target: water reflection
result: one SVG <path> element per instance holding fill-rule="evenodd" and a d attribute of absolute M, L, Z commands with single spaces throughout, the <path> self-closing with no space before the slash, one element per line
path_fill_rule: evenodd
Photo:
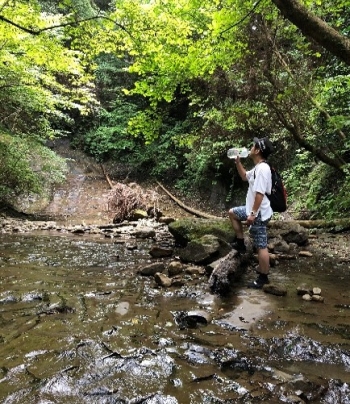
<path fill-rule="evenodd" d="M 349 403 L 349 358 L 350 322 L 345 302 L 350 303 L 348 288 L 349 275 L 346 266 L 337 268 L 340 277 L 329 287 L 331 268 L 316 277 L 326 296 L 326 304 L 303 302 L 295 293 L 297 284 L 303 282 L 315 283 L 313 272 L 318 264 L 308 262 L 308 271 L 302 271 L 299 263 L 283 263 L 273 271 L 272 278 L 287 285 L 289 294 L 283 298 L 248 290 L 243 286 L 252 274 L 247 273 L 233 289 L 232 295 L 223 299 L 208 292 L 206 277 L 195 275 L 181 288 L 160 289 L 151 278 L 138 276 L 137 266 L 153 262 L 148 253 L 153 241 L 137 241 L 137 249 L 129 250 L 125 244 L 98 236 L 52 234 L 48 233 L 26 235 L 1 235 L 0 269 L 1 273 L 0 300 L 1 341 L 0 400 L 5 403 L 199 403 L 261 403 L 290 402 Z M 181 328 L 176 324 L 175 312 L 197 310 L 207 311 L 214 320 L 207 325 L 200 324 L 194 328 Z"/>

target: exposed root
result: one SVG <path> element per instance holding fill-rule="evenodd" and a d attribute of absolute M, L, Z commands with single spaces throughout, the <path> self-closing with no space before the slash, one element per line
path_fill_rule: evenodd
<path fill-rule="evenodd" d="M 158 199 L 154 192 L 145 191 L 145 190 L 135 183 L 125 184 L 117 183 L 113 184 L 108 199 L 108 211 L 113 212 L 114 214 L 114 222 L 121 221 L 129 219 L 132 213 L 136 209 L 142 209 L 146 210 L 150 205 L 157 209 Z"/>

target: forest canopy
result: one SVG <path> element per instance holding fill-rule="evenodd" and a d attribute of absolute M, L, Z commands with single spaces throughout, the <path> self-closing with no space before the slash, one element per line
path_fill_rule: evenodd
<path fill-rule="evenodd" d="M 33 151 L 45 148 L 48 140 L 67 137 L 75 147 L 81 148 L 99 161 L 123 164 L 135 175 L 170 180 L 180 191 L 203 190 L 221 184 L 226 191 L 225 202 L 230 203 L 237 195 L 240 184 L 225 154 L 231 145 L 248 145 L 255 134 L 268 134 L 277 147 L 273 160 L 283 174 L 294 211 L 311 217 L 344 215 L 350 211 L 350 187 L 349 164 L 350 156 L 349 115 L 350 15 L 349 1 L 273 0 L 244 1 L 240 0 L 215 1 L 181 0 L 131 1 L 80 0 L 43 1 L 0 0 L 1 47 L 0 52 L 0 151 L 1 155 L 0 200 L 8 204 L 16 195 L 44 192 L 44 181 L 52 184 L 63 180 L 66 167 L 62 159 L 53 157 L 51 166 L 46 164 L 46 154 L 41 152 L 33 165 Z M 45 176 L 38 166 L 45 167 Z"/>

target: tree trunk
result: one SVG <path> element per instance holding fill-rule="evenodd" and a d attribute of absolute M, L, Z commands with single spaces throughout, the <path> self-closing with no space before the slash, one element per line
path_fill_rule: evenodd
<path fill-rule="evenodd" d="M 318 228 L 323 229 L 329 229 L 338 228 L 342 231 L 344 231 L 348 229 L 350 229 L 350 218 L 342 218 L 344 219 L 322 220 L 323 219 L 317 220 L 293 220 L 289 222 L 294 223 L 296 223 L 305 228 L 310 229 Z"/>
<path fill-rule="evenodd" d="M 348 65 L 350 65 L 350 40 L 346 37 L 342 35 L 336 30 L 330 26 L 324 21 L 313 14 L 304 6 L 296 0 L 272 0 L 272 1 L 287 19 L 298 27 L 305 36 L 311 38 L 326 49 L 332 54 L 344 61 Z"/>

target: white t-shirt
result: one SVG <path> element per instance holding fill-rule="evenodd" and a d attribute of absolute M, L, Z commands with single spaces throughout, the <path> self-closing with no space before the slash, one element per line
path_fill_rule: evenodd
<path fill-rule="evenodd" d="M 248 181 L 249 185 L 247 194 L 246 199 L 246 212 L 248 216 L 252 210 L 255 198 L 256 191 L 264 195 L 264 197 L 258 210 L 258 212 L 261 212 L 261 220 L 264 221 L 268 219 L 272 216 L 273 212 L 270 205 L 270 202 L 266 194 L 271 194 L 272 183 L 271 178 L 271 171 L 269 165 L 263 162 L 257 164 L 254 168 L 246 172 L 246 177 Z"/>

